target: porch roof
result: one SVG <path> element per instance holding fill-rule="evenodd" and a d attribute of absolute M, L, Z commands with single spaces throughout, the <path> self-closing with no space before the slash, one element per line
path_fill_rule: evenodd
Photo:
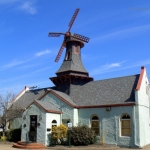
<path fill-rule="evenodd" d="M 56 107 L 56 106 L 49 102 L 45 101 L 34 100 L 36 101 L 32 102 L 34 103 L 44 110 L 45 112 L 54 113 L 60 114 L 63 112 L 61 110 Z"/>

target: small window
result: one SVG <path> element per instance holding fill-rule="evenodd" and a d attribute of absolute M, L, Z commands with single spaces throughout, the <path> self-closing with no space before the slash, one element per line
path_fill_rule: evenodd
<path fill-rule="evenodd" d="M 79 53 L 78 45 L 75 45 L 74 48 L 74 53 L 77 54 Z"/>
<path fill-rule="evenodd" d="M 68 123 L 70 123 L 70 119 L 62 119 L 62 124 L 63 124 L 67 126 L 68 126 Z"/>
<path fill-rule="evenodd" d="M 68 51 L 66 56 L 66 60 L 70 60 L 70 51 Z"/>
<path fill-rule="evenodd" d="M 55 126 L 57 126 L 57 122 L 58 121 L 54 120 L 52 122 L 52 128 Z"/>
<path fill-rule="evenodd" d="M 93 116 L 91 120 L 91 128 L 94 130 L 96 134 L 99 134 L 99 118 L 97 116 Z"/>
<path fill-rule="evenodd" d="M 131 120 L 129 115 L 128 114 L 124 114 L 123 116 L 122 114 L 121 121 L 121 136 L 131 136 Z"/>
<path fill-rule="evenodd" d="M 53 120 L 52 123 L 57 123 L 57 121 L 55 120 Z"/>

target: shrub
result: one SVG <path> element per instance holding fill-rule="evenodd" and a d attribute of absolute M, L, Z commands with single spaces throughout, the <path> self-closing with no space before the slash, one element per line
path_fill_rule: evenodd
<path fill-rule="evenodd" d="M 64 140 L 67 139 L 68 133 L 68 127 L 62 124 L 58 126 L 53 126 L 51 136 L 52 140 L 54 144 L 62 144 L 66 141 Z"/>
<path fill-rule="evenodd" d="M 20 141 L 21 141 L 21 129 L 20 128 L 18 129 L 13 129 L 8 131 L 7 136 L 7 140 L 15 142 Z"/>
<path fill-rule="evenodd" d="M 86 145 L 93 144 L 95 141 L 95 133 L 92 129 L 85 125 L 80 126 L 74 127 L 73 127 L 71 131 L 71 140 L 72 144 L 77 145 Z"/>
<path fill-rule="evenodd" d="M 0 132 L 0 137 L 3 136 L 3 131 Z M 5 137 L 7 135 L 7 131 L 5 131 L 4 134 Z"/>
<path fill-rule="evenodd" d="M 5 136 L 1 136 L 1 140 L 4 141 L 6 141 L 7 137 Z"/>

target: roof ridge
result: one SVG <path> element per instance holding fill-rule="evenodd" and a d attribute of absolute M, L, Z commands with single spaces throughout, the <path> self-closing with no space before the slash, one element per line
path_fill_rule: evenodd
<path fill-rule="evenodd" d="M 111 78 L 98 80 L 92 81 L 90 82 L 95 82 L 99 81 L 110 80 L 115 79 L 128 77 L 141 75 L 139 74 L 133 74 L 135 75 L 130 75 L 118 77 Z M 89 81 L 87 84 L 90 83 Z M 84 86 L 84 85 L 83 84 L 83 86 Z"/>

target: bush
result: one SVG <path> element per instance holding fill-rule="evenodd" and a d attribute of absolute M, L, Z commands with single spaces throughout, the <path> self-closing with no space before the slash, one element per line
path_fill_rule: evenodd
<path fill-rule="evenodd" d="M 64 144 L 66 139 L 67 139 L 68 133 L 68 127 L 62 124 L 58 126 L 53 126 L 51 136 L 53 143 L 54 144 Z"/>
<path fill-rule="evenodd" d="M 1 136 L 1 141 L 6 141 L 7 137 L 5 136 Z"/>
<path fill-rule="evenodd" d="M 3 131 L 0 132 L 0 137 L 3 136 Z M 4 136 L 8 135 L 7 134 L 7 131 L 5 131 Z"/>
<path fill-rule="evenodd" d="M 74 127 L 72 128 L 71 133 L 71 140 L 72 144 L 80 146 L 78 145 L 86 145 L 93 144 L 95 141 L 95 133 L 92 129 L 85 125 L 81 125 L 83 126 Z"/>
<path fill-rule="evenodd" d="M 8 131 L 7 136 L 7 140 L 14 142 L 21 141 L 21 129 L 20 128 L 18 129 L 13 129 Z"/>

